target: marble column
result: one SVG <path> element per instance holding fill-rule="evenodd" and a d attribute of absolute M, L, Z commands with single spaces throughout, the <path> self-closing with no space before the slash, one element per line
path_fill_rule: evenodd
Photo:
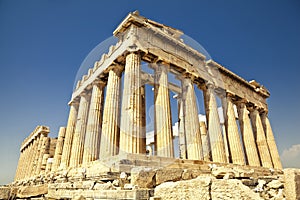
<path fill-rule="evenodd" d="M 282 165 L 280 159 L 280 158 L 277 147 L 273 133 L 268 117 L 266 112 L 264 112 L 261 114 L 261 118 L 264 129 L 266 136 L 266 138 L 270 153 L 272 160 L 272 161 L 274 168 L 278 169 L 282 169 Z"/>
<path fill-rule="evenodd" d="M 23 148 L 20 152 L 20 155 L 17 168 L 16 173 L 14 180 L 16 181 L 21 179 L 22 171 L 24 159 L 24 150 Z"/>
<path fill-rule="evenodd" d="M 121 123 L 120 136 L 120 140 L 119 149 L 121 154 L 125 153 L 146 154 L 146 146 L 144 146 L 146 138 L 144 134 L 143 128 L 142 105 L 142 98 L 141 75 L 140 70 L 141 58 L 140 54 L 136 53 L 129 53 L 126 57 L 125 71 L 124 76 L 124 85 L 122 101 Z"/>
<path fill-rule="evenodd" d="M 154 124 L 155 126 L 154 131 L 155 139 L 156 155 L 164 157 L 174 157 L 173 143 L 172 126 L 170 100 L 168 84 L 168 66 L 161 64 L 152 64 L 155 71 L 155 84 L 154 88 L 155 120 Z"/>
<path fill-rule="evenodd" d="M 38 167 L 38 163 L 40 150 L 42 144 L 41 135 L 43 134 L 39 134 L 37 138 L 36 137 L 37 143 L 37 147 L 35 153 L 33 164 L 33 166 L 34 166 L 32 170 L 32 174 L 31 174 L 32 176 L 35 175 L 36 168 Z"/>
<path fill-rule="evenodd" d="M 212 84 L 208 84 L 206 89 L 202 92 L 204 92 L 205 99 L 206 113 L 208 127 L 208 131 L 210 142 L 212 158 L 212 161 L 215 162 L 225 163 L 227 162 L 224 143 L 222 133 L 218 111 L 215 93 L 214 91 L 214 87 Z"/>
<path fill-rule="evenodd" d="M 185 132 L 184 121 L 185 115 L 184 117 L 183 106 L 182 96 L 181 94 L 178 98 L 178 113 L 179 125 L 178 129 L 179 135 L 179 150 L 180 158 L 183 159 L 187 159 L 186 141 Z"/>
<path fill-rule="evenodd" d="M 211 155 L 209 138 L 207 133 L 207 129 L 206 125 L 204 121 L 200 121 L 199 123 L 200 125 L 200 129 L 201 137 L 203 152 L 203 156 L 205 161 L 211 161 Z"/>
<path fill-rule="evenodd" d="M 22 153 L 20 150 L 20 154 L 17 167 L 15 175 L 14 180 L 15 181 L 19 180 L 19 174 L 21 163 L 22 157 Z"/>
<path fill-rule="evenodd" d="M 70 159 L 70 166 L 73 167 L 77 167 L 82 163 L 84 147 L 84 143 L 86 131 L 88 113 L 89 109 L 90 96 L 91 95 L 86 92 L 85 92 L 81 94 L 80 100 L 76 125 L 74 133 L 71 152 L 72 152 Z"/>
<path fill-rule="evenodd" d="M 99 80 L 96 80 L 93 85 L 88 116 L 87 123 L 86 133 L 84 147 L 83 160 L 83 164 L 89 163 L 90 162 L 99 159 L 99 152 L 101 135 L 101 131 L 102 117 L 103 109 L 104 91 L 105 83 Z"/>
<path fill-rule="evenodd" d="M 184 123 L 186 140 L 187 156 L 188 159 L 197 160 L 203 160 L 203 156 L 202 143 L 201 137 L 200 126 L 198 114 L 198 110 L 194 88 L 194 85 L 192 81 L 189 77 L 182 79 L 182 97 L 183 101 Z"/>
<path fill-rule="evenodd" d="M 242 144 L 241 145 L 241 140 L 236 120 L 234 109 L 234 105 L 232 101 L 233 95 L 229 93 L 227 93 L 226 98 L 224 97 L 222 98 L 222 102 L 224 114 L 225 126 L 225 133 L 223 133 L 227 135 L 228 142 L 228 146 L 230 159 L 233 164 L 236 164 L 245 165 L 245 161 Z"/>
<path fill-rule="evenodd" d="M 120 114 L 120 85 L 122 70 L 121 66 L 114 66 L 109 72 L 106 90 L 106 95 L 103 114 L 102 131 L 100 146 L 100 159 L 105 159 L 111 156 L 117 155 L 118 152 L 120 132 L 119 126 Z"/>
<path fill-rule="evenodd" d="M 223 123 L 221 123 L 221 128 L 224 142 L 225 152 L 227 162 L 230 163 L 231 161 L 229 149 L 228 139 L 227 137 L 225 124 Z"/>
<path fill-rule="evenodd" d="M 71 151 L 72 147 L 73 137 L 75 129 L 77 119 L 78 111 L 78 102 L 76 101 L 74 101 L 70 103 L 70 108 L 68 122 L 67 124 L 65 137 L 62 155 L 60 167 L 58 168 L 65 169 L 69 166 L 70 162 Z"/>
<path fill-rule="evenodd" d="M 46 136 L 44 136 L 43 139 L 43 141 L 40 154 L 39 157 L 37 168 L 35 172 L 36 175 L 38 175 L 44 172 L 45 169 L 44 168 L 43 163 L 44 155 L 49 153 L 48 152 L 50 147 L 50 143 L 51 139 Z"/>
<path fill-rule="evenodd" d="M 39 166 L 39 161 L 42 149 L 43 143 L 44 143 L 43 141 L 45 136 L 44 134 L 40 134 L 39 138 L 39 142 L 37 151 L 36 160 L 36 166 L 34 170 L 34 174 L 37 175 L 38 168 L 40 165 Z"/>
<path fill-rule="evenodd" d="M 61 161 L 61 160 L 63 149 L 64 142 L 66 131 L 66 127 L 60 127 L 58 135 L 58 138 L 55 151 L 54 158 L 54 164 L 53 162 L 52 166 L 51 170 L 53 171 L 55 171 L 59 168 Z"/>
<path fill-rule="evenodd" d="M 245 154 L 247 161 L 250 166 L 260 166 L 260 162 L 254 136 L 249 117 L 249 111 L 248 111 L 244 100 L 243 100 L 239 102 L 238 103 L 238 115 L 239 119 L 240 127 L 241 132 L 245 150 Z"/>
<path fill-rule="evenodd" d="M 259 112 L 256 108 L 252 108 L 250 111 L 250 115 L 252 124 L 253 131 L 255 136 L 256 136 L 256 142 L 258 149 L 259 155 L 261 162 L 262 166 L 265 167 L 269 168 L 273 168 L 271 157 L 266 139 L 265 133 L 263 128 Z"/>
<path fill-rule="evenodd" d="M 30 160 L 27 161 L 30 162 L 30 165 L 28 173 L 29 176 L 33 176 L 34 174 L 35 165 L 35 161 L 38 150 L 38 143 L 39 143 L 36 137 L 35 137 L 32 142 L 33 143 L 31 156 Z"/>
<path fill-rule="evenodd" d="M 26 158 L 25 169 L 25 174 L 24 174 L 25 176 L 23 177 L 28 178 L 30 177 L 30 172 L 29 174 L 30 170 L 31 163 L 30 160 L 31 162 L 32 152 L 33 146 L 33 142 L 30 142 L 28 145 L 28 150 Z"/>
<path fill-rule="evenodd" d="M 27 153 L 27 147 L 24 147 L 22 150 L 22 159 L 19 175 L 19 180 L 23 179 L 25 166 Z"/>

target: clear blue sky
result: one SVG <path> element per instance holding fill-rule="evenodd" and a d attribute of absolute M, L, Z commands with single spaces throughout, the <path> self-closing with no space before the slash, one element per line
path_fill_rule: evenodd
<path fill-rule="evenodd" d="M 0 111 L 0 184 L 8 183 L 13 179 L 19 155 L 19 148 L 22 141 L 39 124 L 50 126 L 52 136 L 56 136 L 59 126 L 65 126 L 67 122 L 68 112 L 67 104 L 70 99 L 76 73 L 83 60 L 90 51 L 102 41 L 111 36 L 114 29 L 130 11 L 139 10 L 143 16 L 184 31 L 188 35 L 199 42 L 209 53 L 213 59 L 247 80 L 255 79 L 269 89 L 271 96 L 268 101 L 271 121 L 280 152 L 283 156 L 284 166 L 300 167 L 299 102 L 300 95 L 299 82 L 300 67 L 299 63 L 300 53 L 300 2 L 296 0 L 254 0 L 250 1 L 230 0 L 191 1 L 161 0 L 144 1 L 130 0 L 108 1 L 91 0 L 87 1 L 55 0 L 20 1 L 10 0 L 0 0 Z"/>

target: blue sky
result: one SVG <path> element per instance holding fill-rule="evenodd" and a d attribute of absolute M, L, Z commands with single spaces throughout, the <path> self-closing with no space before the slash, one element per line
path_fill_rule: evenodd
<path fill-rule="evenodd" d="M 143 16 L 179 29 L 200 43 L 209 53 L 213 59 L 247 80 L 255 79 L 269 89 L 271 96 L 268 101 L 270 117 L 280 153 L 285 167 L 300 167 L 299 103 L 300 93 L 299 87 L 300 29 L 300 2 L 296 0 L 285 0 L 246 1 L 232 0 L 188 1 L 164 0 L 141 1 L 133 0 L 105 1 L 93 0 L 86 1 L 56 0 L 19 1 L 10 0 L 0 0 L 0 129 L 0 184 L 8 183 L 13 179 L 19 155 L 19 147 L 24 138 L 33 131 L 36 126 L 41 124 L 49 126 L 51 130 L 51 136 L 56 136 L 59 126 L 66 126 L 68 114 L 68 102 L 71 96 L 75 77 L 82 62 L 89 52 L 101 42 L 111 36 L 114 29 L 130 11 L 139 10 Z"/>

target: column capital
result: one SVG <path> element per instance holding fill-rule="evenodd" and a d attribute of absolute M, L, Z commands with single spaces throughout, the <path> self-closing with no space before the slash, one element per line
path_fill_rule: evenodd
<path fill-rule="evenodd" d="M 265 112 L 266 111 L 262 108 L 258 106 L 254 105 L 251 105 L 251 104 L 247 106 L 247 107 L 250 112 L 258 112 L 260 114 Z"/>
<path fill-rule="evenodd" d="M 89 98 L 91 95 L 91 91 L 89 90 L 84 90 L 81 94 L 80 92 L 80 97 L 82 97 Z"/>
<path fill-rule="evenodd" d="M 79 104 L 79 98 L 75 97 L 77 98 L 75 98 L 68 102 L 68 105 L 71 106 L 78 106 Z"/>
<path fill-rule="evenodd" d="M 120 76 L 124 69 L 124 66 L 121 65 L 117 63 L 113 63 L 112 65 L 111 63 L 110 70 L 115 72 L 118 76 Z"/>
<path fill-rule="evenodd" d="M 205 84 L 207 90 L 215 90 L 216 88 L 215 84 L 213 82 L 209 81 L 208 80 Z"/>
<path fill-rule="evenodd" d="M 239 106 L 246 106 L 247 103 L 248 105 L 249 101 L 247 99 L 243 98 L 239 99 L 234 102 Z"/>
<path fill-rule="evenodd" d="M 170 64 L 166 62 L 162 61 L 158 61 L 150 63 L 149 62 L 149 67 L 155 70 L 165 71 L 165 72 L 170 70 Z M 161 67 L 162 66 L 164 67 Z"/>
<path fill-rule="evenodd" d="M 102 80 L 99 78 L 98 78 L 94 80 L 92 84 L 93 86 L 96 85 L 102 87 L 104 87 L 106 83 Z"/>

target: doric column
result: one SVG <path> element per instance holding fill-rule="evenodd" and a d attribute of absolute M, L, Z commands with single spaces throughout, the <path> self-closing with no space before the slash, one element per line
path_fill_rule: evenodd
<path fill-rule="evenodd" d="M 274 166 L 274 168 L 278 169 L 282 169 L 282 165 L 280 159 L 277 147 L 273 133 L 268 117 L 266 112 L 264 112 L 261 114 L 261 118 L 265 133 L 267 142 L 269 149 L 272 160 L 272 162 Z"/>
<path fill-rule="evenodd" d="M 38 150 L 38 143 L 39 143 L 37 139 L 38 138 L 34 138 L 32 142 L 33 143 L 31 157 L 29 158 L 31 159 L 27 161 L 30 162 L 30 165 L 28 173 L 29 176 L 33 176 L 34 175 L 34 171 L 36 167 L 35 165 L 35 161 Z"/>
<path fill-rule="evenodd" d="M 238 102 L 238 111 L 240 127 L 241 132 L 245 150 L 245 154 L 247 161 L 250 166 L 260 166 L 260 163 L 257 149 L 254 136 L 253 133 L 250 120 L 249 117 L 249 111 L 248 111 L 244 101 L 240 101 L 242 102 Z"/>
<path fill-rule="evenodd" d="M 208 84 L 206 89 L 202 92 L 204 92 L 206 111 L 206 115 L 208 123 L 208 131 L 210 142 L 211 151 L 212 157 L 212 161 L 216 162 L 225 163 L 227 162 L 224 143 L 221 130 L 220 121 L 217 106 L 215 94 L 214 89 L 212 84 Z"/>
<path fill-rule="evenodd" d="M 104 89 L 105 83 L 99 80 L 96 80 L 93 85 L 88 116 L 87 123 L 86 133 L 84 145 L 83 162 L 83 164 L 99 159 L 99 153 L 100 143 L 101 133 L 102 115 L 103 111 Z"/>
<path fill-rule="evenodd" d="M 168 67 L 161 64 L 152 64 L 155 71 L 155 84 L 154 88 L 155 120 L 154 124 L 155 126 L 154 131 L 155 139 L 156 155 L 164 157 L 174 157 L 173 143 L 172 128 L 171 111 L 170 106 L 170 101 L 168 85 Z"/>
<path fill-rule="evenodd" d="M 30 170 L 31 162 L 30 163 L 32 156 L 33 142 L 30 142 L 28 145 L 28 150 L 26 158 L 25 169 L 25 174 L 24 174 L 25 176 L 23 177 L 28 178 L 30 177 L 30 172 L 29 174 Z"/>
<path fill-rule="evenodd" d="M 102 127 L 102 131 L 100 147 L 100 159 L 104 158 L 105 159 L 118 153 L 119 141 L 119 135 L 120 131 L 119 127 L 120 113 L 120 83 L 122 70 L 120 66 L 114 66 L 109 72 L 107 86 L 106 90 L 106 94 L 103 117 Z"/>
<path fill-rule="evenodd" d="M 70 159 L 70 166 L 73 167 L 77 167 L 82 163 L 84 147 L 84 143 L 86 131 L 87 121 L 88 114 L 89 108 L 90 95 L 88 93 L 85 93 L 81 94 L 80 100 L 76 125 L 73 138 L 72 147 L 72 153 Z"/>
<path fill-rule="evenodd" d="M 201 139 L 200 126 L 198 114 L 198 109 L 196 99 L 193 82 L 192 81 L 189 77 L 187 77 L 182 79 L 182 98 L 183 102 L 184 122 L 186 140 L 187 156 L 188 159 L 199 160 L 203 160 L 202 140 Z"/>
<path fill-rule="evenodd" d="M 40 150 L 42 144 L 41 135 L 43 134 L 39 134 L 37 138 L 36 137 L 37 143 L 37 147 L 35 153 L 33 164 L 32 174 L 31 174 L 32 176 L 35 175 L 36 168 L 38 167 L 38 163 Z"/>
<path fill-rule="evenodd" d="M 222 102 L 224 114 L 225 126 L 225 134 L 227 135 L 229 152 L 230 160 L 235 164 L 245 165 L 245 161 L 244 156 L 243 149 L 239 132 L 236 120 L 234 109 L 234 105 L 232 101 L 233 95 L 227 92 L 227 96 L 222 98 Z"/>
<path fill-rule="evenodd" d="M 178 129 L 179 133 L 179 151 L 180 157 L 181 159 L 185 159 L 187 158 L 186 141 L 185 132 L 184 121 L 185 115 L 184 117 L 183 107 L 183 103 L 182 96 L 181 94 L 178 98 L 178 113 L 179 125 Z"/>
<path fill-rule="evenodd" d="M 46 152 L 43 156 L 41 168 L 41 174 L 43 174 L 47 173 L 46 169 L 48 161 L 49 156 L 50 158 L 49 152 Z"/>
<path fill-rule="evenodd" d="M 51 139 L 49 137 L 45 136 L 43 137 L 43 141 L 39 157 L 37 168 L 35 174 L 38 175 L 44 172 L 45 169 L 43 165 L 43 161 L 45 154 L 48 154 L 50 146 Z"/>
<path fill-rule="evenodd" d="M 250 111 L 250 115 L 252 124 L 253 131 L 255 136 L 256 136 L 256 142 L 258 149 L 259 154 L 262 166 L 265 167 L 272 168 L 273 166 L 269 150 L 265 135 L 261 120 L 259 112 L 256 108 L 252 108 Z"/>
<path fill-rule="evenodd" d="M 34 170 L 34 174 L 37 175 L 39 173 L 39 169 L 37 168 L 40 168 L 40 164 L 39 163 L 42 151 L 42 148 L 44 144 L 44 140 L 45 136 L 44 134 L 41 134 L 39 138 L 39 142 L 38 147 L 36 161 L 36 166 Z"/>
<path fill-rule="evenodd" d="M 22 172 L 24 164 L 24 159 L 25 153 L 24 155 L 24 150 L 23 148 L 20 152 L 20 155 L 17 168 L 15 178 L 14 180 L 17 181 L 15 180 L 20 180 L 22 176 Z"/>
<path fill-rule="evenodd" d="M 17 167 L 16 170 L 14 180 L 15 181 L 19 180 L 19 175 L 21 166 L 22 156 L 22 151 L 20 151 L 20 154 Z"/>
<path fill-rule="evenodd" d="M 206 161 L 210 161 L 211 159 L 211 155 L 209 142 L 209 138 L 207 133 L 207 129 L 206 125 L 204 121 L 200 121 L 199 123 L 200 125 L 200 129 L 201 137 L 203 152 L 204 160 Z"/>
<path fill-rule="evenodd" d="M 28 148 L 26 147 L 24 147 L 22 151 L 23 156 L 21 165 L 20 170 L 19 180 L 24 178 L 24 171 L 26 170 L 25 167 L 26 169 L 26 164 L 27 152 Z"/>
<path fill-rule="evenodd" d="M 145 154 L 146 150 L 145 142 L 146 138 L 143 131 L 144 127 L 142 127 L 143 123 L 142 110 L 142 98 L 141 77 L 140 70 L 141 56 L 137 53 L 131 53 L 126 56 L 126 60 L 124 78 L 124 85 L 122 101 L 121 123 L 120 138 L 120 153 L 128 153 Z"/>
<path fill-rule="evenodd" d="M 53 171 L 55 171 L 59 168 L 61 161 L 61 160 L 63 149 L 65 136 L 66 132 L 66 128 L 64 127 L 60 127 L 58 135 L 58 138 L 55 151 L 54 158 L 54 164 L 53 162 L 52 166 L 51 170 Z"/>
<path fill-rule="evenodd" d="M 74 101 L 70 103 L 70 108 L 68 122 L 67 124 L 65 137 L 62 155 L 60 167 L 61 169 L 65 169 L 69 166 L 70 160 L 71 151 L 72 147 L 73 137 L 75 129 L 77 119 L 78 111 L 78 102 L 76 101 Z"/>
<path fill-rule="evenodd" d="M 228 140 L 226 132 L 226 128 L 224 123 L 219 124 L 221 125 L 222 135 L 223 135 L 224 145 L 226 158 L 226 162 L 229 163 L 231 162 L 230 158 L 230 154 L 229 149 Z"/>

